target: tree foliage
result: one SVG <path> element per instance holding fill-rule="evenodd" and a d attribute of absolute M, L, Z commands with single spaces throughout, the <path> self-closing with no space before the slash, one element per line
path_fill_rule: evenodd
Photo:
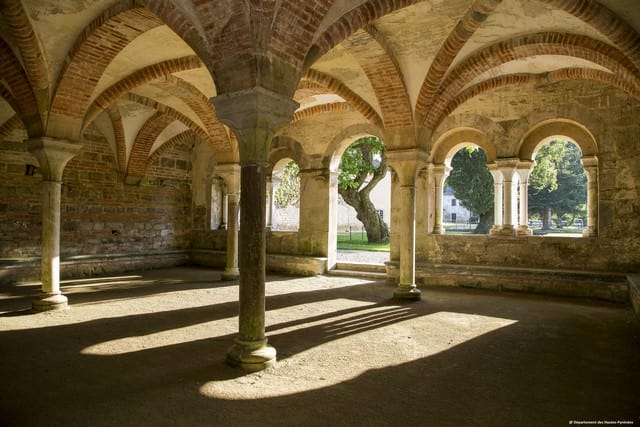
<path fill-rule="evenodd" d="M 294 161 L 290 161 L 283 169 L 279 177 L 279 182 L 274 194 L 274 202 L 277 208 L 284 208 L 288 206 L 297 204 L 300 196 L 299 191 L 299 167 Z"/>
<path fill-rule="evenodd" d="M 494 186 L 492 176 L 486 166 L 487 159 L 483 150 L 472 147 L 467 147 L 457 152 L 451 160 L 452 170 L 446 181 L 446 185 L 448 185 L 453 189 L 455 197 L 459 200 L 461 205 L 479 217 L 479 222 L 473 233 L 480 234 L 488 233 L 493 217 Z"/>
<path fill-rule="evenodd" d="M 389 240 L 389 228 L 379 215 L 370 198 L 370 191 L 386 176 L 388 169 L 385 153 L 385 144 L 377 137 L 364 137 L 351 144 L 343 153 L 339 167 L 340 173 L 338 177 L 338 191 L 344 201 L 356 210 L 358 220 L 362 222 L 366 230 L 369 243 L 385 242 Z"/>
<path fill-rule="evenodd" d="M 530 176 L 528 197 L 529 215 L 540 215 L 543 222 L 543 228 L 549 228 L 552 214 L 556 215 L 559 226 L 564 216 L 572 222 L 576 215 L 584 216 L 586 209 L 587 180 L 580 161 L 581 153 L 578 147 L 569 141 L 554 140 L 540 148 L 536 156 L 536 164 Z"/>

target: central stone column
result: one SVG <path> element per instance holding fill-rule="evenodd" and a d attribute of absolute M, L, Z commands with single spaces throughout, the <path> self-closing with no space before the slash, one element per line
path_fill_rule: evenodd
<path fill-rule="evenodd" d="M 415 283 L 415 201 L 416 187 L 415 183 L 418 170 L 425 164 L 423 152 L 415 149 L 386 151 L 388 162 L 395 172 L 399 181 L 399 198 L 400 208 L 399 212 L 400 218 L 400 263 L 399 282 L 393 297 L 401 299 L 417 300 L 421 299 L 421 294 Z"/>
<path fill-rule="evenodd" d="M 517 221 L 516 217 L 517 213 L 517 195 L 516 174 L 517 159 L 498 160 L 498 167 L 503 179 L 503 220 L 502 227 L 499 234 L 511 236 L 516 234 L 516 229 L 515 225 Z"/>
<path fill-rule="evenodd" d="M 532 231 L 528 225 L 528 180 L 533 168 L 534 163 L 529 161 L 527 162 L 521 162 L 518 164 L 517 171 L 519 178 L 520 203 L 519 220 L 519 225 L 517 231 L 517 235 L 533 235 Z"/>
<path fill-rule="evenodd" d="M 503 203 L 503 176 L 501 172 L 494 163 L 488 166 L 490 171 L 492 175 L 494 183 L 494 224 L 490 232 L 491 235 L 495 235 L 500 234 L 502 229 L 503 219 L 502 201 Z"/>
<path fill-rule="evenodd" d="M 69 160 L 79 153 L 81 149 L 81 145 L 62 140 L 44 137 L 26 141 L 26 147 L 38 160 L 43 177 L 42 188 L 42 237 L 41 260 L 41 288 L 42 292 L 32 303 L 33 310 L 44 311 L 67 308 L 67 299 L 60 291 L 60 245 L 61 191 L 63 170 Z"/>
<path fill-rule="evenodd" d="M 216 169 L 217 173 L 224 179 L 226 187 L 226 195 L 224 204 L 226 208 L 226 212 L 223 217 L 225 217 L 227 232 L 226 257 L 226 263 L 225 270 L 221 276 L 223 280 L 236 280 L 239 278 L 238 257 L 238 232 L 239 228 L 238 217 L 240 194 L 240 165 L 236 164 L 221 164 Z"/>
<path fill-rule="evenodd" d="M 258 371 L 273 365 L 276 359 L 276 350 L 268 344 L 265 335 L 265 276 L 266 254 L 266 179 L 268 153 L 272 138 L 277 130 L 290 121 L 298 104 L 282 95 L 259 87 L 221 95 L 212 99 L 216 109 L 218 118 L 234 132 L 238 140 L 241 166 L 241 183 L 239 249 L 239 332 L 234 344 L 228 351 L 227 362 L 233 366 L 238 366 L 249 371 Z"/>

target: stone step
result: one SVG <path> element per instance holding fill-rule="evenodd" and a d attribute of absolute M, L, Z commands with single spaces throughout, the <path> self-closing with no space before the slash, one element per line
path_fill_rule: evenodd
<path fill-rule="evenodd" d="M 348 262 L 338 261 L 335 268 L 337 270 L 344 270 L 364 272 L 386 273 L 386 266 L 383 264 L 377 264 L 361 262 L 356 262 L 354 261 Z"/>
<path fill-rule="evenodd" d="M 366 271 L 350 270 L 335 269 L 330 271 L 326 274 L 333 276 L 350 277 L 370 279 L 378 281 L 387 279 L 386 273 Z"/>

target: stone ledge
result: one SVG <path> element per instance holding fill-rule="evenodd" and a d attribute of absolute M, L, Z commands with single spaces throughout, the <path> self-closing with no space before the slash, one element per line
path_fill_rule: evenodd
<path fill-rule="evenodd" d="M 310 276 L 324 274 L 327 270 L 327 258 L 298 255 L 280 254 L 266 254 L 266 271 L 297 275 Z M 226 255 L 225 251 L 201 249 L 191 249 L 189 252 L 191 262 L 197 265 L 207 266 L 224 269 L 226 264 Z"/>
<path fill-rule="evenodd" d="M 187 251 L 177 250 L 175 251 L 158 251 L 143 253 L 90 254 L 62 257 L 60 264 L 60 275 L 61 279 L 84 277 L 107 273 L 116 273 L 134 270 L 139 270 L 182 265 L 188 263 L 189 259 Z M 15 282 L 40 281 L 40 257 L 30 257 L 28 258 L 0 258 L 0 284 L 6 284 Z"/>
<path fill-rule="evenodd" d="M 627 276 L 629 287 L 629 299 L 632 305 L 634 311 L 640 319 L 640 274 L 633 274 Z"/>
<path fill-rule="evenodd" d="M 629 302 L 629 285 L 624 274 L 586 271 L 488 266 L 431 264 L 419 263 L 416 266 L 416 284 L 428 286 L 453 286 L 506 291 L 524 292 L 560 296 L 587 298 L 616 302 Z M 386 263 L 388 280 L 396 283 L 399 275 L 399 267 L 398 262 L 393 261 Z"/>

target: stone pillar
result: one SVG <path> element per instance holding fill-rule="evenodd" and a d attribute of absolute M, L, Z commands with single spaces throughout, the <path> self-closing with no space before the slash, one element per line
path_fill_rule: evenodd
<path fill-rule="evenodd" d="M 228 191 L 226 185 L 222 187 L 222 203 L 221 218 L 221 222 L 219 228 L 220 229 L 227 229 L 228 217 Z"/>
<path fill-rule="evenodd" d="M 331 171 L 327 168 L 308 168 L 299 170 L 300 184 L 300 220 L 298 236 L 298 247 L 302 254 L 313 256 L 327 257 L 327 269 L 332 269 L 337 262 L 335 249 L 337 245 L 337 215 L 335 211 L 337 207 L 337 198 L 338 172 Z"/>
<path fill-rule="evenodd" d="M 594 156 L 590 156 L 588 157 L 583 157 L 581 161 L 584 168 L 588 183 L 587 196 L 587 214 L 588 212 L 587 226 L 583 231 L 583 237 L 595 237 L 598 233 L 598 199 L 599 186 L 598 169 L 598 159 Z"/>
<path fill-rule="evenodd" d="M 422 296 L 415 283 L 415 210 L 416 176 L 418 171 L 425 163 L 424 158 L 426 157 L 423 152 L 415 149 L 401 150 L 387 151 L 387 160 L 396 173 L 399 181 L 399 196 L 393 198 L 394 204 L 396 199 L 400 205 L 399 213 L 400 217 L 399 225 L 400 231 L 400 263 L 399 282 L 393 297 L 401 299 L 419 300 Z"/>
<path fill-rule="evenodd" d="M 434 165 L 433 169 L 433 173 L 435 188 L 435 204 L 434 219 L 433 234 L 443 234 L 446 232 L 442 222 L 443 220 L 443 199 L 444 183 L 450 172 L 451 168 L 443 164 L 439 165 Z"/>
<path fill-rule="evenodd" d="M 503 179 L 503 210 L 502 227 L 500 231 L 500 235 L 516 235 L 516 227 L 515 227 L 517 211 L 516 206 L 517 200 L 516 193 L 517 189 L 515 177 L 516 173 L 517 160 L 511 159 L 498 161 L 498 167 Z"/>
<path fill-rule="evenodd" d="M 503 176 L 501 172 L 494 163 L 489 165 L 489 169 L 494 181 L 494 224 L 490 232 L 491 236 L 492 235 L 500 234 L 502 228 L 503 220 L 503 212 L 502 208 L 503 198 Z"/>
<path fill-rule="evenodd" d="M 400 232 L 401 204 L 399 199 L 400 189 L 400 182 L 397 173 L 390 167 L 391 177 L 390 214 L 390 248 L 389 261 L 399 261 L 400 257 L 400 244 L 401 236 Z"/>
<path fill-rule="evenodd" d="M 41 260 L 41 287 L 42 293 L 32 303 L 33 310 L 44 311 L 67 308 L 67 298 L 60 292 L 60 243 L 61 191 L 63 170 L 69 160 L 79 153 L 81 149 L 81 145 L 62 140 L 46 137 L 42 137 L 26 141 L 26 147 L 38 160 L 43 177 L 42 188 L 42 237 Z"/>
<path fill-rule="evenodd" d="M 273 224 L 272 225 L 273 217 L 273 193 L 274 189 L 272 179 L 272 174 L 267 175 L 266 188 L 266 227 L 267 231 L 272 230 Z"/>
<path fill-rule="evenodd" d="M 427 245 L 426 242 L 429 231 L 429 227 L 428 214 L 431 210 L 429 204 L 429 169 L 426 167 L 418 171 L 416 186 L 416 207 L 415 211 L 416 221 L 416 254 L 425 254 Z"/>
<path fill-rule="evenodd" d="M 222 274 L 222 280 L 236 280 L 239 278 L 238 257 L 238 232 L 239 228 L 238 219 L 238 215 L 240 195 L 240 165 L 236 164 L 223 164 L 216 167 L 216 171 L 224 179 L 226 190 L 226 223 L 227 233 L 226 256 L 226 263 L 225 270 Z"/>
<path fill-rule="evenodd" d="M 276 362 L 276 350 L 268 344 L 265 334 L 265 281 L 266 247 L 266 175 L 268 154 L 272 138 L 277 130 L 290 121 L 298 104 L 286 97 L 261 87 L 255 87 L 250 89 L 219 95 L 212 100 L 216 108 L 218 118 L 234 132 L 238 140 L 241 168 L 240 230 L 239 235 L 239 333 L 227 355 L 227 362 L 233 366 L 237 366 L 249 371 L 263 370 Z"/>
<path fill-rule="evenodd" d="M 517 171 L 519 178 L 520 199 L 519 208 L 519 225 L 517 231 L 517 235 L 532 235 L 532 231 L 528 225 L 528 179 L 533 169 L 534 163 L 530 161 L 526 162 L 521 162 L 518 164 Z"/>

